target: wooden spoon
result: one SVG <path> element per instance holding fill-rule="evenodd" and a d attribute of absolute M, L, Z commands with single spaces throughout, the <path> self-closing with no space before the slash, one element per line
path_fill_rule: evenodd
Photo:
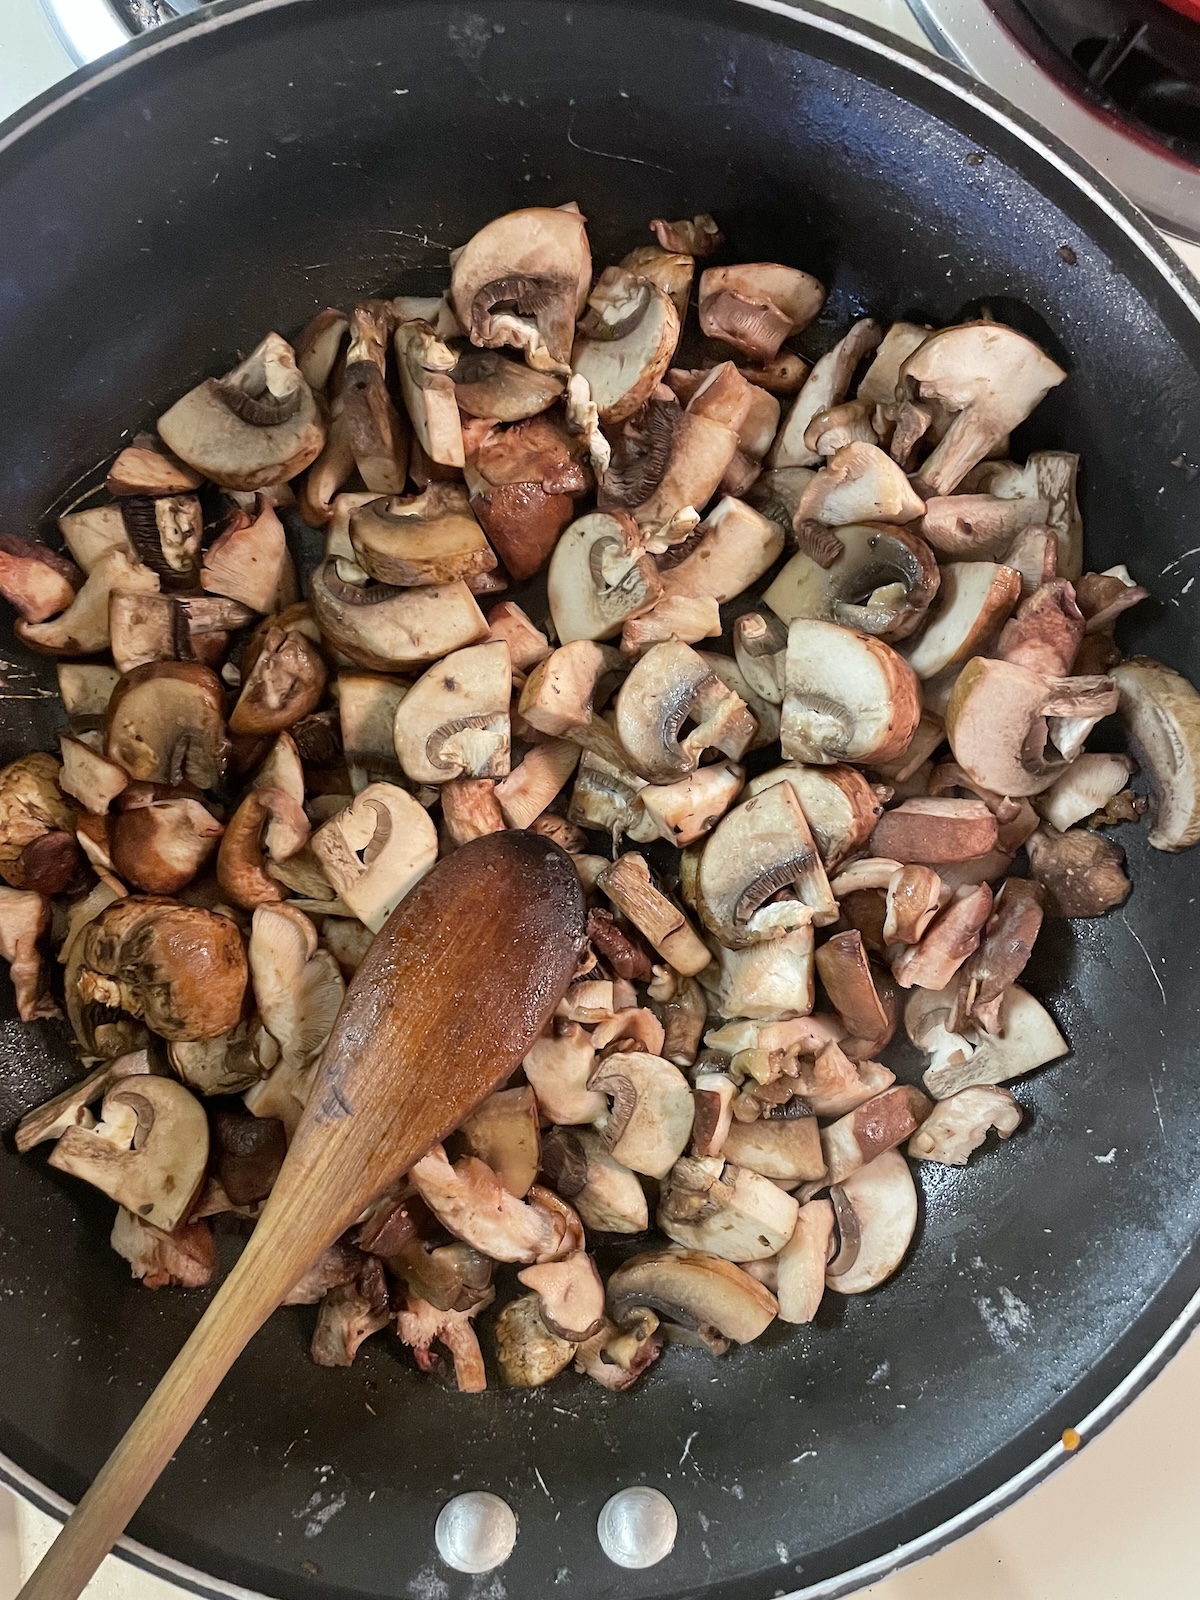
<path fill-rule="evenodd" d="M 325 1050 L 308 1102 L 271 1195 L 244 1252 L 185 1345 L 21 1592 L 18 1600 L 76 1600 L 243 1348 L 310 1266 L 390 1184 L 514 1070 L 548 1020 L 575 971 L 584 941 L 584 901 L 575 868 L 565 852 L 540 835 L 507 831 L 472 841 L 441 862 L 401 903 L 371 946 L 353 979 Z"/>

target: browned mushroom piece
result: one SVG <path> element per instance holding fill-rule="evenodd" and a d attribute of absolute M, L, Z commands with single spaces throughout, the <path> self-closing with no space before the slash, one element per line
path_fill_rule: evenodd
<path fill-rule="evenodd" d="M 669 221 L 659 218 L 652 220 L 650 226 L 661 248 L 666 251 L 686 253 L 698 258 L 703 258 L 715 252 L 724 242 L 724 237 L 714 218 L 709 214 L 697 214 L 691 219 Z"/>
<path fill-rule="evenodd" d="M 328 679 L 328 669 L 318 646 L 300 628 L 290 629 L 271 626 L 255 640 L 243 658 L 243 681 L 240 694 L 227 723 L 232 734 L 271 735 L 292 727 L 318 707 Z"/>
<path fill-rule="evenodd" d="M 104 483 L 107 490 L 116 497 L 135 496 L 159 497 L 186 494 L 200 487 L 201 476 L 171 457 L 161 447 L 153 435 L 144 433 L 136 436 L 132 444 L 118 453 Z"/>
<path fill-rule="evenodd" d="M 568 1366 L 575 1354 L 576 1342 L 560 1337 L 548 1327 L 541 1314 L 543 1303 L 541 1294 L 533 1293 L 509 1302 L 498 1313 L 493 1326 L 497 1360 L 504 1382 L 510 1387 L 533 1388 L 549 1382 Z"/>
<path fill-rule="evenodd" d="M 158 432 L 171 451 L 199 474 L 228 489 L 253 490 L 282 483 L 313 463 L 324 443 L 325 431 L 317 400 L 298 368 L 292 348 L 278 334 L 269 333 L 250 355 L 222 379 L 208 379 L 177 402 L 158 421 Z"/>
<path fill-rule="evenodd" d="M 43 622 L 67 609 L 84 581 L 83 575 L 72 561 L 52 551 L 41 542 L 10 533 L 0 533 L 0 596 L 11 604 L 23 620 L 32 623 Z"/>
<path fill-rule="evenodd" d="M 493 350 L 469 348 L 458 352 L 456 363 L 450 373 L 459 410 L 471 417 L 506 423 L 520 421 L 545 411 L 563 395 L 565 385 L 561 377 L 533 370 L 522 361 Z"/>
<path fill-rule="evenodd" d="M 224 826 L 194 797 L 161 797 L 152 785 L 129 786 L 120 796 L 118 810 L 110 823 L 109 842 L 113 869 L 124 883 L 151 894 L 172 896 L 192 880 L 217 848 Z"/>
<path fill-rule="evenodd" d="M 186 589 L 194 585 L 200 562 L 199 552 L 203 533 L 203 514 L 198 497 L 194 493 L 156 496 L 127 496 L 118 502 L 130 546 L 142 562 L 160 578 L 163 588 L 169 590 Z"/>
<path fill-rule="evenodd" d="M 927 499 L 920 532 L 940 555 L 957 559 L 1003 558 L 1016 539 L 1027 530 L 1044 525 L 1049 509 L 1048 501 L 1032 498 L 1003 498 L 990 494 L 960 494 Z"/>
<path fill-rule="evenodd" d="M 883 1048 L 893 1033 L 895 1022 L 880 997 L 861 933 L 856 930 L 835 935 L 817 949 L 815 958 L 817 970 L 829 999 L 851 1037 L 860 1047 L 860 1053 L 869 1056 Z"/>
<path fill-rule="evenodd" d="M 1073 586 L 1066 579 L 1056 579 L 1022 601 L 1002 630 L 996 644 L 996 654 L 1002 659 L 1019 664 L 1046 676 L 1065 676 L 1071 673 L 1084 634 L 1084 617 L 1076 602 Z"/>
<path fill-rule="evenodd" d="M 157 593 L 160 583 L 159 576 L 120 547 L 109 549 L 96 560 L 83 583 L 65 610 L 45 621 L 31 622 L 19 617 L 14 630 L 18 639 L 36 653 L 73 656 L 93 655 L 108 648 L 110 640 L 109 608 L 113 594 L 118 591 Z"/>
<path fill-rule="evenodd" d="M 400 1340 L 412 1349 L 418 1366 L 424 1372 L 436 1371 L 437 1363 L 432 1347 L 436 1343 L 441 1343 L 451 1355 L 457 1388 L 460 1393 L 481 1393 L 487 1388 L 486 1370 L 476 1334 L 471 1324 L 473 1318 L 489 1303 L 492 1296 L 466 1311 L 439 1310 L 424 1300 L 410 1296 L 395 1318 Z"/>
<path fill-rule="evenodd" d="M 431 464 L 461 469 L 465 461 L 463 436 L 452 373 L 458 361 L 457 355 L 425 320 L 413 319 L 397 324 L 393 340 L 401 391 L 417 443 Z"/>
<path fill-rule="evenodd" d="M 1001 1139 L 1008 1139 L 1021 1126 L 1023 1111 L 1010 1090 L 992 1085 L 978 1085 L 962 1089 L 937 1103 L 927 1120 L 908 1142 L 907 1153 L 912 1158 L 955 1166 L 965 1166 L 972 1152 L 980 1147 L 993 1127 Z"/>
<path fill-rule="evenodd" d="M 656 1219 L 662 1232 L 675 1244 L 732 1261 L 749 1262 L 773 1257 L 790 1237 L 795 1226 L 799 1203 L 775 1183 L 753 1170 L 727 1163 L 720 1157 L 684 1157 L 676 1162 L 663 1188 Z"/>
<path fill-rule="evenodd" d="M 629 852 L 621 856 L 600 874 L 598 886 L 624 916 L 643 934 L 650 945 L 677 971 L 685 976 L 693 975 L 708 966 L 712 956 L 684 912 L 652 882 L 648 865 L 642 856 Z"/>
<path fill-rule="evenodd" d="M 580 459 L 581 443 L 572 437 L 561 418 L 541 414 L 502 430 L 491 426 L 467 453 L 466 475 L 472 510 L 512 576 L 519 582 L 542 567 L 574 513 L 574 500 L 590 486 L 590 476 Z"/>
<path fill-rule="evenodd" d="M 767 262 L 708 269 L 701 276 L 699 291 L 699 312 L 701 331 L 709 337 L 723 340 L 754 361 L 771 361 L 785 340 L 809 325 L 825 301 L 825 289 L 813 276 L 795 269 Z"/>
<path fill-rule="evenodd" d="M 613 425 L 624 421 L 646 403 L 668 368 L 679 337 L 680 318 L 668 293 L 647 277 L 622 267 L 609 267 L 601 274 L 588 298 L 588 308 L 579 325 L 571 357 L 573 373 L 586 381 L 601 424 Z"/>
<path fill-rule="evenodd" d="M 171 1287 L 202 1288 L 211 1283 L 218 1269 L 216 1245 L 211 1229 L 204 1220 L 193 1220 L 171 1232 L 157 1228 L 123 1206 L 119 1206 L 110 1236 L 111 1247 L 129 1263 L 132 1277 L 151 1290 Z"/>
<path fill-rule="evenodd" d="M 279 1119 L 219 1111 L 213 1121 L 216 1172 L 229 1199 L 236 1205 L 252 1205 L 266 1198 L 274 1184 L 287 1151 L 287 1140 L 283 1124 Z"/>
<path fill-rule="evenodd" d="M 894 1082 L 894 1074 L 882 1064 L 865 1060 L 852 1061 L 835 1041 L 814 1050 L 812 1058 L 799 1060 L 793 1087 L 796 1094 L 816 1117 L 843 1117 L 891 1087 Z"/>
<path fill-rule="evenodd" d="M 504 778 L 497 783 L 495 793 L 503 815 L 510 828 L 527 828 L 555 799 L 569 779 L 580 759 L 579 747 L 565 740 L 548 740 L 529 749 L 519 764 Z"/>
<path fill-rule="evenodd" d="M 497 563 L 472 512 L 466 491 L 460 483 L 434 483 L 421 495 L 372 500 L 350 514 L 349 531 L 356 561 L 378 582 L 397 586 L 413 586 L 448 583 L 492 570 Z"/>
<path fill-rule="evenodd" d="M 487 1098 L 464 1120 L 459 1130 L 471 1155 L 476 1156 L 492 1169 L 510 1194 L 519 1199 L 525 1196 L 534 1182 L 540 1165 L 540 1144 L 538 1106 L 533 1088 L 526 1086 L 498 1091 Z"/>
<path fill-rule="evenodd" d="M 349 319 L 341 309 L 326 307 L 313 316 L 296 339 L 294 347 L 298 366 L 305 379 L 314 391 L 323 391 L 329 382 L 342 352 L 342 346 L 349 333 Z"/>
<path fill-rule="evenodd" d="M 694 1108 L 688 1082 L 678 1068 L 664 1059 L 640 1049 L 633 1051 L 617 1051 L 598 1061 L 586 1086 L 610 1097 L 613 1103 L 604 1126 L 604 1136 L 615 1160 L 632 1170 L 656 1178 L 665 1177 L 686 1146 L 692 1127 Z"/>
<path fill-rule="evenodd" d="M 1032 880 L 1008 878 L 997 893 L 979 947 L 963 967 L 960 1007 L 963 1016 L 975 1022 L 989 1034 L 999 1030 L 1000 1009 L 1005 993 L 1023 971 L 1042 925 L 1045 893 L 1036 877 Z"/>
<path fill-rule="evenodd" d="M 909 1085 L 897 1085 L 868 1100 L 823 1129 L 821 1135 L 827 1170 L 825 1181 L 831 1185 L 841 1185 L 849 1176 L 906 1140 L 923 1122 L 933 1108 L 933 1102 L 919 1090 Z"/>
<path fill-rule="evenodd" d="M 381 1230 L 372 1221 L 362 1225 L 359 1231 L 360 1246 L 385 1259 L 390 1271 L 402 1282 L 410 1298 L 414 1296 L 441 1310 L 465 1311 L 488 1304 L 492 1297 L 493 1263 L 467 1245 L 458 1242 L 433 1247 L 414 1232 L 420 1217 L 421 1202 L 411 1197 L 389 1210 Z"/>
<path fill-rule="evenodd" d="M 735 1264 L 703 1251 L 675 1248 L 649 1250 L 626 1260 L 607 1281 L 607 1298 L 610 1314 L 617 1326 L 625 1326 L 630 1318 L 647 1309 L 666 1320 L 681 1337 L 691 1335 L 694 1341 L 721 1355 L 731 1342 L 748 1343 L 759 1337 L 779 1310 L 774 1295 Z"/>
<path fill-rule="evenodd" d="M 737 596 L 765 575 L 784 549 L 783 531 L 778 524 L 738 499 L 725 495 L 685 541 L 659 557 L 658 568 L 665 596 L 710 597 L 723 604 Z"/>
<path fill-rule="evenodd" d="M 81 885 L 84 863 L 76 837 L 77 818 L 74 809 L 65 799 L 59 787 L 60 764 L 49 754 L 37 752 L 22 757 L 0 770 L 0 876 L 14 888 L 51 896 Z"/>
<path fill-rule="evenodd" d="M 512 1197 L 489 1166 L 472 1156 L 462 1157 L 452 1165 L 439 1144 L 412 1167 L 409 1177 L 422 1199 L 446 1229 L 495 1261 L 530 1263 L 558 1259 L 571 1230 L 562 1216 L 539 1202 L 535 1185 L 528 1202 Z"/>
<path fill-rule="evenodd" d="M 429 663 L 450 651 L 486 638 L 488 625 L 464 580 L 406 589 L 366 580 L 358 568 L 358 578 L 351 582 L 338 570 L 345 564 L 336 559 L 327 559 L 310 578 L 310 595 L 313 613 L 324 638 L 357 665 L 380 672 Z"/>
<path fill-rule="evenodd" d="M 725 1160 L 783 1185 L 819 1179 L 823 1175 L 825 1162 L 820 1140 L 817 1118 L 803 1101 L 796 1099 L 788 1102 L 753 1122 L 732 1121 L 721 1143 L 720 1153 Z"/>
<path fill-rule="evenodd" d="M 1018 984 L 1012 983 L 1001 999 L 996 1033 L 979 1032 L 969 1026 L 958 1032 L 955 1019 L 960 999 L 960 983 L 956 982 L 943 991 L 915 989 L 905 1006 L 905 1026 L 910 1040 L 930 1058 L 924 1074 L 925 1088 L 939 1100 L 971 1085 L 1001 1083 L 1031 1071 L 1068 1053 L 1069 1046 L 1042 1005 Z"/>
<path fill-rule="evenodd" d="M 616 698 L 616 726 L 619 739 L 636 770 L 651 781 L 668 781 L 682 777 L 697 766 L 705 749 L 716 749 L 735 761 L 745 752 L 755 732 L 755 721 L 745 704 L 724 685 L 696 652 L 683 643 L 666 642 L 653 646 L 632 668 Z M 686 721 L 693 724 L 691 731 L 680 737 Z"/>
<path fill-rule="evenodd" d="M 861 1293 L 878 1286 L 897 1270 L 915 1234 L 918 1210 L 916 1191 L 910 1168 L 900 1152 L 890 1149 L 861 1167 L 829 1191 L 835 1215 L 838 1247 L 826 1270 L 826 1286 L 843 1294 Z"/>
<path fill-rule="evenodd" d="M 884 811 L 871 837 L 870 848 L 873 855 L 907 864 L 937 865 L 942 863 L 966 861 L 985 855 L 997 846 L 997 820 L 987 806 L 980 800 L 918 797 L 904 801 L 901 805 Z"/>
<path fill-rule="evenodd" d="M 51 907 L 46 895 L 4 887 L 0 892 L 0 956 L 9 963 L 9 976 L 14 988 L 18 1017 L 24 1022 L 58 1017 L 61 1013 L 48 988 L 48 974 L 40 945 L 50 929 Z"/>
<path fill-rule="evenodd" d="M 1000 564 L 977 561 L 943 564 L 939 592 L 923 634 L 905 650 L 906 659 L 920 678 L 929 679 L 975 655 L 985 652 L 1020 597 L 1020 576 L 1015 570 Z"/>
<path fill-rule="evenodd" d="M 896 942 L 915 944 L 920 940 L 940 908 L 942 885 L 939 874 L 930 867 L 917 864 L 901 865 L 892 875 L 887 883 L 882 939 L 885 944 Z"/>
<path fill-rule="evenodd" d="M 315 1364 L 326 1367 L 350 1367 L 364 1340 L 391 1324 L 392 1316 L 385 1274 L 381 1263 L 373 1257 L 366 1257 L 355 1281 L 329 1289 L 321 1301 L 310 1346 L 310 1355 Z"/>
<path fill-rule="evenodd" d="M 727 948 L 736 949 L 775 938 L 788 930 L 812 924 L 825 925 L 836 919 L 836 905 L 801 804 L 791 784 L 775 784 L 737 806 L 722 819 L 703 846 L 696 887 L 696 905 L 703 923 Z"/>
<path fill-rule="evenodd" d="M 657 1360 L 663 1349 L 664 1337 L 655 1314 L 645 1309 L 631 1318 L 621 1330 L 606 1318 L 602 1327 L 591 1339 L 582 1342 L 576 1350 L 575 1370 L 592 1378 L 611 1391 L 622 1392 L 632 1387 L 643 1372 Z"/>
<path fill-rule="evenodd" d="M 190 783 L 198 789 L 215 789 L 223 779 L 229 749 L 224 720 L 224 692 L 220 681 L 211 670 L 197 663 L 167 661 L 143 665 L 124 675 L 114 690 L 106 711 L 106 757 L 122 766 L 134 780 L 169 784 Z"/>
<path fill-rule="evenodd" d="M 892 971 L 897 983 L 906 988 L 918 987 L 939 990 L 945 987 L 964 962 L 978 947 L 992 907 L 992 891 L 984 884 L 961 887 L 930 925 L 917 943 L 906 947 L 892 962 Z"/>
<path fill-rule="evenodd" d="M 1072 828 L 1064 833 L 1041 828 L 1026 841 L 1031 875 L 1044 888 L 1046 913 L 1054 917 L 1096 917 L 1124 903 L 1131 891 L 1132 885 L 1125 871 L 1125 853 L 1118 845 L 1102 834 L 1086 828 Z"/>
<path fill-rule="evenodd" d="M 275 509 L 264 496 L 258 496 L 256 512 L 235 511 L 222 534 L 205 553 L 200 578 L 201 586 L 208 592 L 236 600 L 263 615 L 287 609 L 297 598 L 296 576 L 283 527 Z"/>
<path fill-rule="evenodd" d="M 404 492 L 408 460 L 408 430 L 389 393 L 387 382 L 388 346 L 394 322 L 394 312 L 388 301 L 368 300 L 355 307 L 350 319 L 351 341 L 347 351 L 341 391 L 342 421 L 345 437 L 366 487 L 380 494 L 399 494 Z"/>

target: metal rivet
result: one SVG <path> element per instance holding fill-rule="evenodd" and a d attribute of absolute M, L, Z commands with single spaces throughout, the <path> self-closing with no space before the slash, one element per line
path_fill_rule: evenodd
<path fill-rule="evenodd" d="M 435 1541 L 440 1558 L 449 1566 L 463 1573 L 478 1574 L 489 1571 L 505 1562 L 513 1550 L 517 1535 L 517 1519 L 511 1507 L 501 1498 L 488 1492 L 474 1491 L 457 1496 L 443 1506 L 435 1524 Z"/>
<path fill-rule="evenodd" d="M 619 1491 L 606 1502 L 598 1518 L 597 1533 L 602 1550 L 609 1560 L 623 1568 L 638 1569 L 654 1566 L 671 1552 L 677 1535 L 678 1522 L 675 1510 L 669 1499 L 657 1489 L 647 1486 L 636 1486 Z"/>

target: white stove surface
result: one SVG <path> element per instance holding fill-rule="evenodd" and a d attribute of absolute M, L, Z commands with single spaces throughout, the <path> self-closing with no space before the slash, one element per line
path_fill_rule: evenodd
<path fill-rule="evenodd" d="M 941 1552 L 859 1592 L 853 1600 L 1148 1600 L 1196 1600 L 1200 1594 L 1194 1526 L 1196 1500 L 1200 1492 L 1200 1431 L 1181 1421 L 1200 1415 L 1200 1339 L 1193 1339 L 1121 1417 L 1041 1485 L 988 1523 Z M 47 22 L 39 0 L 0 0 L 0 117 L 4 117 L 73 69 L 71 58 Z M 0 1600 L 13 1600 L 59 1525 L 0 1485 Z M 86 1591 L 85 1600 L 181 1600 L 183 1591 L 111 1557 Z M 903 0 L 832 0 L 842 8 L 927 48 L 927 42 Z M 1200 247 L 1171 241 L 1193 271 L 1200 277 Z M 405 1575 L 397 1574 L 397 1594 L 401 1594 Z"/>

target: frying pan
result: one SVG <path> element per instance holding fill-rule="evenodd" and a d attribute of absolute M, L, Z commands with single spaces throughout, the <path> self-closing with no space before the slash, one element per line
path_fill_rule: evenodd
<path fill-rule="evenodd" d="M 718 0 L 479 0 L 469 7 L 379 0 L 260 0 L 169 28 L 52 92 L 0 132 L 0 465 L 6 526 L 40 527 L 95 479 L 121 439 L 204 374 L 223 370 L 269 326 L 294 331 L 315 308 L 373 292 L 440 288 L 447 250 L 496 213 L 523 203 L 580 201 L 600 263 L 644 240 L 649 217 L 716 212 L 739 259 L 780 259 L 813 270 L 832 290 L 810 354 L 863 311 L 948 323 L 984 304 L 1040 339 L 1071 372 L 1014 443 L 1082 451 L 1089 564 L 1127 562 L 1155 596 L 1126 623 L 1123 642 L 1200 676 L 1196 533 L 1200 520 L 1200 327 L 1194 287 L 1149 229 L 1093 172 L 967 79 L 823 8 Z M 571 1376 L 543 1390 L 464 1397 L 419 1376 L 394 1342 L 371 1340 L 350 1371 L 317 1370 L 306 1359 L 311 1309 L 279 1313 L 250 1348 L 135 1521 L 128 1556 L 202 1595 L 502 1600 L 504 1595 L 735 1600 L 840 1594 L 955 1536 L 1058 1465 L 1068 1425 L 1087 1438 L 1129 1399 L 1187 1334 L 1199 1307 L 1200 1058 L 1195 922 L 1200 856 L 1159 856 L 1125 828 L 1134 896 L 1105 921 L 1048 925 L 1029 976 L 1074 1047 L 1072 1057 L 1016 1085 L 1028 1126 L 963 1171 L 924 1168 L 920 1233 L 905 1271 L 873 1295 L 828 1301 L 814 1327 L 779 1329 L 722 1360 L 673 1348 L 634 1393 L 619 1397 Z M 137 1289 L 107 1244 L 110 1204 L 11 1150 L 0 1157 L 0 1446 L 8 1479 L 51 1509 L 82 1491 L 197 1318 L 202 1297 Z M 516 1551 L 499 1573 L 471 1580 L 436 1563 L 432 1522 L 447 1497 L 472 1487 L 502 1494 L 520 1518 Z M 674 1554 L 641 1573 L 610 1567 L 595 1542 L 596 1512 L 614 1490 L 645 1481 L 666 1492 L 680 1515 Z M 65 1034 L 9 1020 L 0 1035 L 0 1119 L 6 1127 L 74 1074 Z M 50 744 L 56 721 L 52 664 L 26 657 L 7 638 L 0 758 Z M 911 1078 L 920 1064 L 900 1049 L 893 1064 Z"/>

